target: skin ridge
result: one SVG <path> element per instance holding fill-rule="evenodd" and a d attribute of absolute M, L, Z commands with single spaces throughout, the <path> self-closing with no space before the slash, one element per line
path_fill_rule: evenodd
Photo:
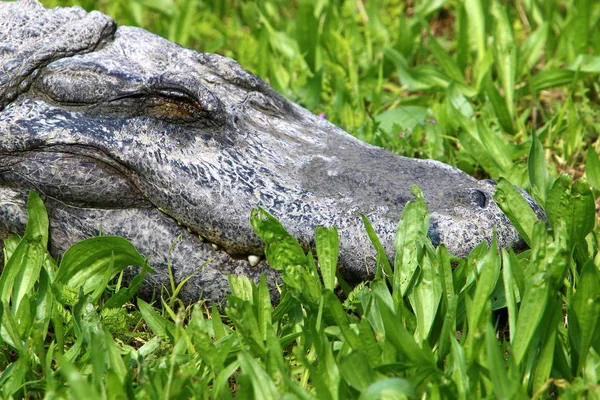
<path fill-rule="evenodd" d="M 0 27 L 10 27 L 10 34 L 0 38 L 0 47 L 12 50 L 0 53 L 0 66 L 8 76 L 0 79 L 0 218 L 0 236 L 24 232 L 26 195 L 32 187 L 44 197 L 51 221 L 51 253 L 60 255 L 74 242 L 100 234 L 125 236 L 137 247 L 159 273 L 147 279 L 141 292 L 146 296 L 169 285 L 168 272 L 171 267 L 178 282 L 193 274 L 180 295 L 186 302 L 203 298 L 221 302 L 228 291 L 227 275 L 231 273 L 248 276 L 255 281 L 265 273 L 275 298 L 278 276 L 264 260 L 264 246 L 249 224 L 250 211 L 259 205 L 275 216 L 307 251 L 314 247 L 314 233 L 316 226 L 338 226 L 340 241 L 339 271 L 350 284 L 374 277 L 375 252 L 362 225 L 361 213 L 369 217 L 389 256 L 393 257 L 396 228 L 406 202 L 414 198 L 410 189 L 417 184 L 424 194 L 431 216 L 429 234 L 435 245 L 444 244 L 454 256 L 463 257 L 482 241 L 490 243 L 496 230 L 499 246 L 523 248 L 523 241 L 492 198 L 495 188 L 491 181 L 478 181 L 461 171 L 437 161 L 409 159 L 362 142 L 327 121 L 289 101 L 235 61 L 218 55 L 196 53 L 136 27 L 119 27 L 106 15 L 77 8 L 45 9 L 34 0 L 22 0 L 17 3 L 0 3 Z M 49 40 L 30 39 L 26 33 L 39 28 Z M 527 194 L 526 198 L 541 218 L 544 213 Z"/>

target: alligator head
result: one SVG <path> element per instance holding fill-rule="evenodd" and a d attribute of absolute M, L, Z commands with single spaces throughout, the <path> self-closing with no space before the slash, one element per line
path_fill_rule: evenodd
<path fill-rule="evenodd" d="M 431 214 L 430 236 L 435 244 L 443 243 L 454 256 L 464 256 L 480 242 L 490 242 L 495 228 L 500 246 L 524 247 L 519 235 L 492 199 L 494 183 L 478 180 L 441 162 L 405 158 L 365 143 L 286 99 L 231 59 L 189 50 L 146 31 L 131 27 L 119 27 L 106 15 L 77 8 L 45 9 L 34 0 L 0 4 L 0 69 L 0 233 L 21 232 L 25 221 L 25 196 L 31 187 L 44 195 L 51 219 L 51 250 L 60 255 L 72 242 L 101 233 L 123 236 L 131 240 L 159 272 L 149 279 L 149 287 L 168 283 L 166 263 L 170 263 L 179 281 L 205 263 L 203 270 L 187 283 L 183 297 L 221 299 L 226 290 L 227 273 L 245 274 L 255 278 L 262 272 L 275 279 L 262 257 L 264 246 L 248 224 L 251 209 L 260 205 L 276 217 L 307 249 L 312 246 L 316 226 L 338 226 L 340 237 L 339 271 L 352 283 L 374 276 L 374 253 L 359 214 L 367 215 L 391 257 L 395 233 L 405 203 L 413 198 L 410 190 L 415 183 L 422 189 Z"/>

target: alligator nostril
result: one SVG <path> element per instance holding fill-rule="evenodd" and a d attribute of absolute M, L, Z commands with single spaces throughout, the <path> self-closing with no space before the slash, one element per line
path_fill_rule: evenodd
<path fill-rule="evenodd" d="M 482 208 L 486 207 L 488 202 L 488 198 L 486 194 L 483 191 L 476 189 L 471 192 L 471 197 L 474 203 L 475 204 Z"/>

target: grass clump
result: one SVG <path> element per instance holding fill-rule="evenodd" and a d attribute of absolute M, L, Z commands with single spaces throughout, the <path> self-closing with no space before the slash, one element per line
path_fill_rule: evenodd
<path fill-rule="evenodd" d="M 443 245 L 435 248 L 427 236 L 428 212 L 422 193 L 415 187 L 416 200 L 407 204 L 398 231 L 393 271 L 386 258 L 380 258 L 376 280 L 356 286 L 342 301 L 336 292 L 337 229 L 318 228 L 316 235 L 319 270 L 312 253 L 305 253 L 297 241 L 265 210 L 255 210 L 250 220 L 257 234 L 266 241 L 268 262 L 282 271 L 281 301 L 273 306 L 264 277 L 257 285 L 244 276 L 229 276 L 232 292 L 223 308 L 200 304 L 172 309 L 166 299 L 154 307 L 141 299 L 135 300 L 137 312 L 129 313 L 138 277 L 126 288 L 107 288 L 107 282 L 139 254 L 122 238 L 102 237 L 77 243 L 66 254 L 58 268 L 43 246 L 48 239 L 46 210 L 35 192 L 30 193 L 29 222 L 24 236 L 6 248 L 7 262 L 0 281 L 2 295 L 0 392 L 3 397 L 184 398 L 307 398 L 471 398 L 475 397 L 524 398 L 560 395 L 568 397 L 595 396 L 600 368 L 600 306 L 599 295 L 600 273 L 596 265 L 598 231 L 581 216 L 594 211 L 590 188 L 563 177 L 555 181 L 547 197 L 550 203 L 560 198 L 560 206 L 549 208 L 548 220 L 527 224 L 528 205 L 511 198 L 519 192 L 506 181 L 499 182 L 498 199 L 514 221 L 528 230 L 531 249 L 518 255 L 509 250 L 483 244 L 452 269 L 451 257 Z M 79 270 L 90 284 L 84 285 L 68 273 L 73 253 L 108 255 L 94 257 L 95 268 Z M 373 235 L 379 254 L 385 253 Z"/>
<path fill-rule="evenodd" d="M 517 1 L 509 7 L 499 0 L 401 2 L 397 1 L 209 1 L 173 0 L 153 2 L 140 1 L 82 2 L 87 9 L 102 9 L 122 24 L 140 25 L 191 48 L 232 56 L 284 94 L 365 140 L 404 155 L 440 159 L 477 176 L 500 180 L 496 199 L 531 247 L 522 254 L 481 244 L 464 260 L 453 260 L 443 246 L 434 249 L 426 235 L 426 205 L 416 190 L 416 201 L 408 205 L 400 222 L 395 261 L 387 259 L 366 219 L 367 232 L 378 250 L 378 278 L 352 289 L 342 285 L 346 301 L 336 295 L 337 232 L 320 228 L 316 233 L 318 265 L 265 211 L 256 210 L 251 219 L 257 234 L 267 242 L 269 263 L 282 271 L 281 302 L 273 306 L 265 281 L 255 284 L 242 277 L 230 277 L 232 293 L 224 307 L 201 304 L 186 307 L 169 298 L 152 305 L 134 297 L 143 274 L 125 287 L 109 283 L 128 264 L 146 265 L 142 256 L 123 239 L 102 237 L 76 244 L 58 265 L 47 252 L 48 223 L 43 204 L 34 193 L 29 198 L 29 221 L 24 236 L 5 241 L 5 267 L 0 278 L 0 398 L 118 398 L 384 398 L 544 398 L 550 396 L 598 398 L 600 368 L 600 236 L 594 207 L 600 188 L 598 85 L 600 42 L 600 5 L 588 0 Z M 548 221 L 538 221 L 512 184 L 527 188 L 547 211 Z"/>

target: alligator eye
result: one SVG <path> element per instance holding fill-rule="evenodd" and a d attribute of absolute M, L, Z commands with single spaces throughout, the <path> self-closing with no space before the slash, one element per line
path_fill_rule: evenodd
<path fill-rule="evenodd" d="M 146 108 L 149 114 L 163 120 L 175 122 L 191 122 L 200 119 L 205 116 L 206 113 L 198 103 L 185 101 L 174 101 L 169 98 L 164 99 L 162 98 L 149 97 L 146 102 Z"/>
<path fill-rule="evenodd" d="M 220 101 L 209 89 L 199 85 L 193 88 L 193 93 L 180 85 L 152 79 L 145 80 L 140 77 L 134 77 L 111 73 L 105 69 L 94 65 L 85 65 L 71 68 L 58 63 L 54 69 L 48 69 L 36 84 L 36 89 L 51 101 L 66 107 L 71 107 L 82 111 L 92 117 L 108 117 L 129 119 L 142 116 L 154 118 L 173 123 L 188 123 L 203 126 L 212 126 L 221 125 L 226 121 L 224 109 Z"/>
<path fill-rule="evenodd" d="M 140 100 L 144 115 L 153 117 L 170 122 L 193 122 L 210 119 L 212 111 L 210 105 L 206 107 L 200 104 L 198 100 L 185 93 L 172 90 L 160 90 L 142 97 Z"/>
<path fill-rule="evenodd" d="M 169 89 L 153 89 L 145 88 L 138 92 L 123 94 L 107 100 L 88 108 L 88 113 L 95 115 L 108 115 L 129 118 L 144 116 L 158 119 L 172 123 L 191 123 L 206 126 L 212 126 L 221 125 L 225 119 L 223 109 L 219 100 L 211 93 L 207 91 L 197 98 L 181 90 Z"/>

